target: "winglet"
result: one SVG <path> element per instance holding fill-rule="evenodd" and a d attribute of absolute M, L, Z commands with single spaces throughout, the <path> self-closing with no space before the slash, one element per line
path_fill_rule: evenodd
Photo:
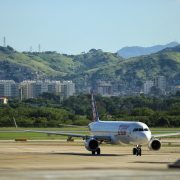
<path fill-rule="evenodd" d="M 14 124 L 16 128 L 18 128 L 15 118 L 13 117 Z"/>
<path fill-rule="evenodd" d="M 93 90 L 91 90 L 91 96 L 92 110 L 93 117 L 92 121 L 95 121 L 93 122 L 98 121 L 99 121 L 99 117 L 97 109 L 96 102 L 94 97 Z"/>

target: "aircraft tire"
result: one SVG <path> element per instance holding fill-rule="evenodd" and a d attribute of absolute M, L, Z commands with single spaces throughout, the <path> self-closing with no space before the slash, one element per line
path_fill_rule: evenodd
<path fill-rule="evenodd" d="M 100 155 L 101 153 L 101 151 L 99 147 L 96 152 L 97 152 L 97 155 Z"/>
<path fill-rule="evenodd" d="M 137 148 L 133 148 L 133 155 L 136 155 L 137 153 Z"/>
<path fill-rule="evenodd" d="M 140 156 L 141 156 L 141 148 L 137 148 L 137 154 L 135 155 Z"/>
<path fill-rule="evenodd" d="M 95 155 L 96 152 L 94 151 L 92 151 L 92 155 Z"/>

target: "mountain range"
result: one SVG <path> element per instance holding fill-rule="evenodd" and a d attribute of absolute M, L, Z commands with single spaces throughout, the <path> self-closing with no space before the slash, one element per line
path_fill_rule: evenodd
<path fill-rule="evenodd" d="M 115 83 L 122 84 L 124 83 L 137 86 L 141 86 L 145 80 L 152 80 L 155 76 L 162 75 L 166 77 L 168 81 L 172 83 L 175 81 L 180 79 L 180 45 L 168 48 L 161 51 L 154 53 L 150 55 L 146 55 L 125 59 L 121 57 L 116 53 L 104 52 L 100 49 L 91 49 L 89 52 L 76 55 L 59 54 L 59 53 L 50 51 L 42 52 L 18 52 L 9 46 L 5 47 L 0 47 L 0 79 L 12 79 L 18 82 L 24 80 L 39 79 L 72 80 L 76 83 L 76 87 L 81 90 L 86 86 L 91 86 L 99 80 L 111 81 Z"/>
<path fill-rule="evenodd" d="M 174 47 L 180 44 L 176 42 L 171 42 L 165 45 L 157 45 L 149 47 L 131 46 L 133 47 L 124 47 L 117 52 L 121 57 L 126 58 L 135 57 L 143 55 L 148 55 L 154 53 L 155 53 L 169 47 Z"/>

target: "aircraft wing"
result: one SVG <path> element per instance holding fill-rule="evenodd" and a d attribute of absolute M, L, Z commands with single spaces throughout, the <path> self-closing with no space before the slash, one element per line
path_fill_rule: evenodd
<path fill-rule="evenodd" d="M 180 134 L 180 132 L 176 132 L 178 133 L 171 133 L 161 134 L 151 135 L 156 138 L 157 136 L 157 138 L 162 137 L 166 137 L 175 136 L 179 136 Z"/>
<path fill-rule="evenodd" d="M 85 140 L 85 139 L 94 138 L 98 141 L 100 141 L 111 142 L 112 140 L 110 136 L 94 136 L 90 135 L 76 134 L 68 132 L 62 131 L 51 131 L 47 130 L 49 131 L 43 130 L 24 130 L 20 131 L 22 130 L 18 131 L 17 129 L 16 133 L 17 131 L 20 132 L 28 132 L 43 133 L 48 134 L 59 135 L 71 137 L 77 137 L 81 138 Z M 14 119 L 15 126 L 16 128 L 18 127 L 16 121 L 14 117 Z M 89 131 L 75 131 L 78 132 L 83 132 L 90 133 Z M 75 125 L 71 125 L 69 126 L 73 126 Z M 86 127 L 88 126 L 83 126 Z M 60 125 L 62 125 L 61 123 Z M 73 132 L 72 130 L 71 132 Z"/>
<path fill-rule="evenodd" d="M 71 137 L 76 137 L 84 139 L 94 138 L 99 141 L 111 142 L 111 137 L 109 136 L 94 136 L 81 134 L 77 134 L 70 132 L 61 131 L 57 131 L 41 130 L 18 130 L 14 131 L 9 130 L 5 131 L 0 131 L 1 132 L 27 132 L 42 133 L 48 134 L 59 135 Z M 90 132 L 88 131 L 78 131 L 81 132 Z"/>
<path fill-rule="evenodd" d="M 99 141 L 104 141 L 109 142 L 111 141 L 111 137 L 109 136 L 92 136 L 90 135 L 76 134 L 68 132 L 57 131 L 53 131 L 37 130 L 25 130 L 22 132 L 28 132 L 43 133 L 50 134 L 59 135 L 71 137 L 79 137 L 84 139 L 93 138 L 94 138 Z"/>
<path fill-rule="evenodd" d="M 80 134 L 76 134 L 72 133 L 68 132 L 70 133 L 66 132 L 56 131 L 52 131 L 38 130 L 23 130 L 23 132 L 30 132 L 41 133 L 50 134 L 59 135 L 73 137 L 79 137 L 85 139 L 87 139 L 89 137 L 91 136 Z"/>
<path fill-rule="evenodd" d="M 98 141 L 111 142 L 111 137 L 109 136 L 93 136 L 89 135 L 77 134 L 67 132 L 57 131 L 52 131 L 36 130 L 23 130 L 23 132 L 28 132 L 43 133 L 50 134 L 59 135 L 71 137 L 77 137 L 81 138 L 85 140 L 85 139 L 94 138 Z"/>

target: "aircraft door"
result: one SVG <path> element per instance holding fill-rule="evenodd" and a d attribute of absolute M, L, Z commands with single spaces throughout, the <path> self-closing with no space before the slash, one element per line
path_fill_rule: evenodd
<path fill-rule="evenodd" d="M 128 127 L 130 126 L 126 125 L 120 125 L 118 130 L 118 134 L 120 138 L 120 142 L 121 141 L 124 143 L 128 143 L 129 141 L 129 136 Z"/>

